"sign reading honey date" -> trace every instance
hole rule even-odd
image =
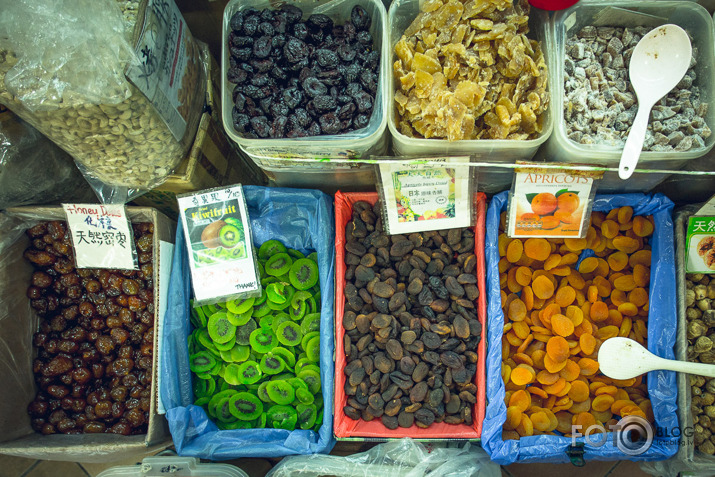
[[[477,389],[474,381],[481,330],[474,302],[478,297],[474,248],[474,232],[470,229],[454,229],[413,233],[408,235],[386,235],[380,216],[381,204],[372,205],[361,201],[354,204],[352,219],[346,226],[344,342],[347,403],[343,410],[350,419],[370,421],[379,418],[387,428],[428,427],[434,423],[472,424]]]

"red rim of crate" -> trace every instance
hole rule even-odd
[[[475,380],[477,387],[477,400],[473,408],[473,425],[436,423],[425,429],[414,426],[407,428],[387,429],[378,418],[370,422],[361,420],[355,421],[346,416],[343,409],[347,401],[344,389],[345,377],[343,370],[346,361],[343,344],[344,329],[342,324],[344,312],[344,278],[346,267],[344,261],[345,227],[352,216],[352,205],[359,201],[365,201],[374,205],[378,199],[378,194],[374,192],[345,193],[338,191],[335,195],[336,241],[335,341],[334,426],[334,433],[337,439],[354,438],[398,438],[407,437],[419,439],[477,439],[481,436],[486,404],[485,361],[486,355],[486,317],[487,313],[486,292],[486,270],[484,249],[486,208],[486,196],[483,192],[475,194],[474,203],[476,212],[475,237],[475,253],[477,260],[477,284],[479,291],[477,302],[477,315],[482,327],[482,337],[477,349],[478,359]]]

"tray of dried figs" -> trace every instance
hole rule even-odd
[[[486,196],[481,193],[474,195],[477,214],[476,227],[423,232],[406,235],[388,235],[383,227],[377,193],[339,193],[335,195],[336,218],[336,367],[334,432],[338,439],[382,439],[408,437],[424,439],[479,439],[484,415],[485,343],[482,339],[486,317],[484,247]]]
[[[146,447],[167,441],[168,433],[165,422],[156,410],[156,338],[159,292],[159,243],[173,242],[174,223],[152,208],[127,207],[138,259],[138,270],[125,270],[76,268],[71,236],[61,207],[10,208],[0,218],[3,233],[0,264],[0,350],[0,375],[13,384],[0,391],[0,430],[3,435],[0,452],[46,459],[87,461],[91,457],[104,459],[146,451]]]

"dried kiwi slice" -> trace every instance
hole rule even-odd
[[[275,315],[268,315],[261,317],[259,323],[259,328],[264,328],[271,329],[273,328],[273,324],[276,317]]]
[[[285,368],[285,363],[281,357],[275,356],[271,353],[266,353],[261,359],[259,364],[264,374],[269,375],[274,375],[282,372]]]
[[[320,320],[321,316],[320,313],[311,313],[306,315],[303,319],[301,323],[301,332],[305,335],[312,332],[318,332],[320,328]]]
[[[216,383],[215,379],[212,378],[205,380],[200,379],[193,382],[193,389],[195,399],[211,396],[214,392],[216,388]]]
[[[307,290],[315,285],[318,281],[318,267],[316,263],[309,259],[299,259],[294,262],[290,268],[289,276],[291,284],[298,290]]]
[[[263,381],[260,385],[256,393],[259,399],[264,402],[268,403],[272,403],[272,401],[270,397],[267,392],[267,385],[272,381]]]
[[[271,313],[272,309],[268,306],[269,302],[267,300],[257,307],[254,308],[253,317],[256,318],[260,318],[267,315]]]
[[[286,253],[279,253],[271,256],[265,263],[264,267],[267,274],[276,277],[283,275],[291,270],[293,263],[293,259]],[[302,258],[297,261],[303,260]]]
[[[308,359],[315,362],[320,362],[320,337],[316,336],[309,341],[305,349]]]
[[[216,343],[226,343],[236,336],[236,326],[229,321],[225,312],[217,312],[212,314],[209,318],[207,329],[212,340]]]
[[[214,344],[216,348],[219,352],[224,351],[229,351],[235,344],[235,342],[236,338],[234,333],[234,337],[233,335],[230,340],[224,343],[219,343],[215,342]]]
[[[236,344],[230,351],[231,361],[239,363],[243,362],[247,360],[250,354],[250,347],[248,346]]]
[[[298,345],[301,341],[302,333],[298,324],[292,321],[288,321],[280,324],[277,329],[276,335],[279,342],[284,345],[290,346],[294,346]]]
[[[231,411],[230,400],[234,397],[225,397],[215,406],[215,418],[222,422],[232,422],[236,420],[236,417],[231,414],[230,409]]]
[[[249,360],[239,365],[238,370],[238,382],[245,384],[250,384],[255,383],[260,380],[262,376],[262,372],[258,363],[252,360]]]
[[[285,380],[276,380],[274,381],[270,381],[266,387],[266,390],[271,400],[277,404],[290,404],[295,399],[295,391],[291,385]]]
[[[270,327],[274,332],[275,333],[276,332],[279,325],[283,323],[291,320],[288,314],[283,312],[278,312],[273,318],[273,320]]]
[[[290,256],[297,259],[304,258],[305,258],[305,255],[301,252],[299,250],[293,249],[288,249],[287,252]]]
[[[217,393],[213,396],[208,404],[207,410],[210,416],[216,417],[216,408],[221,401],[230,397],[237,392],[231,389],[226,390]]]
[[[239,380],[240,366],[239,364],[231,363],[226,366],[224,373],[223,378],[225,382],[233,386],[242,384],[242,381]]]
[[[262,288],[261,291],[261,296],[257,298],[256,299],[253,306],[256,307],[260,305],[266,301],[267,299],[267,297],[266,290]]]
[[[226,302],[226,309],[232,313],[236,315],[240,315],[250,310],[254,305],[256,298],[251,297],[241,300],[235,300]]]
[[[305,301],[298,301],[295,305],[291,304],[291,306],[288,311],[289,315],[293,321],[297,321],[303,318],[308,310],[308,306]]]
[[[192,372],[199,373],[204,373],[208,372],[213,369],[216,363],[216,360],[213,355],[212,355],[206,351],[201,351],[189,357],[190,363],[190,368]]]
[[[253,306],[250,309],[242,314],[237,315],[231,312],[227,312],[227,316],[230,322],[236,326],[242,326],[248,322],[252,318],[253,312]]]
[[[319,313],[320,311],[316,302],[316,300],[318,304],[320,303],[319,298],[319,293],[314,297],[312,296],[305,301],[308,305],[308,313]]]
[[[296,409],[298,416],[298,424],[301,429],[307,430],[313,427],[316,421],[317,417],[317,409],[314,405],[310,404],[297,404]]]
[[[314,395],[307,389],[300,388],[295,390],[295,396],[298,401],[303,404],[312,404],[315,399]]]
[[[277,346],[273,348],[271,352],[273,355],[281,357],[285,361],[286,367],[292,370],[296,363],[296,358],[294,353],[290,350],[286,348]]]
[[[294,430],[297,422],[297,413],[294,407],[282,405],[275,405],[267,410],[267,425],[274,428],[290,430]]]
[[[284,304],[287,300],[287,296],[286,287],[289,286],[287,283],[281,282],[277,282],[269,284],[266,288],[267,298],[270,302],[278,304]]]
[[[258,418],[263,412],[263,402],[259,400],[256,396],[247,392],[239,392],[231,397],[229,400],[229,410],[232,415],[239,420],[248,421]]]
[[[302,337],[301,344],[301,346],[306,353],[307,356],[307,348],[308,342],[312,339],[317,336],[319,336],[319,332],[315,331],[317,332],[310,332]]]
[[[236,335],[236,343],[243,346],[246,346],[250,344],[250,336],[252,332],[258,328],[258,326],[254,320],[250,319],[247,323],[237,328]]]
[[[284,253],[288,250],[286,248],[279,240],[268,240],[262,244],[259,248],[258,253],[258,257],[262,260],[267,260],[271,257],[277,254]]]
[[[311,260],[315,262],[316,264],[318,263],[317,254],[316,252],[311,252],[306,258]]]
[[[320,374],[312,370],[302,370],[298,375],[299,378],[305,381],[309,388],[312,393],[315,394],[319,392],[321,387],[321,381]]]
[[[279,343],[271,328],[258,328],[251,333],[250,338],[250,345],[253,350],[259,353],[267,353]]]

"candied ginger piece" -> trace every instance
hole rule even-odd
[[[431,74],[436,72],[441,71],[442,68],[438,60],[422,53],[415,53],[412,63],[412,70],[415,71],[421,70]]]
[[[436,10],[442,6],[443,4],[442,0],[428,0],[422,5],[421,10],[428,13]]]
[[[448,133],[448,140],[451,141],[460,140],[464,138],[464,132],[463,121],[467,113],[467,107],[455,97],[453,96],[449,98],[446,110],[446,122]]]
[[[464,24],[459,24],[452,34],[451,39],[452,44],[461,44],[468,30],[468,26]]]
[[[486,19],[475,19],[470,22],[470,25],[474,28],[478,30],[482,30],[487,31],[492,29],[494,24],[494,22],[490,20]]]
[[[415,82],[415,73],[411,71],[404,76],[400,77],[400,81],[402,86],[403,91],[408,91],[414,86]]]
[[[419,69],[415,74],[415,95],[420,98],[426,98],[430,95],[434,81],[433,75]]]
[[[414,50],[412,46],[408,44],[404,35],[399,42],[395,46],[395,52],[397,56],[403,63],[407,69],[410,69],[414,53]]]
[[[453,28],[460,20],[464,11],[464,7],[462,3],[457,0],[451,0],[439,9],[433,25],[437,29],[443,31]]]
[[[469,108],[472,109],[478,106],[484,98],[485,90],[482,86],[472,81],[461,81],[456,87],[454,92],[456,98]]]

